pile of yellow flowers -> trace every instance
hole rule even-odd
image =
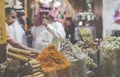
[[[84,37],[85,36],[90,36],[91,32],[92,33],[90,29],[86,27],[82,27],[84,28],[80,28],[79,31],[80,35]]]

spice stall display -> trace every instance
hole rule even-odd
[[[16,48],[10,47],[8,48],[7,57],[7,61],[3,64],[6,66],[4,72],[3,77],[25,77],[23,76],[28,77],[45,77],[43,71],[42,73],[40,66],[41,68],[40,62],[35,59],[34,58],[34,54],[33,54],[29,51],[24,50]]]
[[[85,43],[84,41],[80,41],[74,45],[71,44],[69,40],[65,40],[63,44],[63,49],[61,51],[65,54],[67,58],[71,61],[75,59],[79,59],[82,60],[83,58],[80,57],[84,55],[86,55],[84,57],[84,61],[83,59],[84,62],[82,62],[81,66],[84,65],[86,65],[86,68],[83,69],[87,69],[86,73],[85,74],[87,73],[87,77],[92,77],[90,76],[94,77],[97,76],[98,72],[97,59],[97,46],[95,44],[94,45],[92,41],[88,42],[86,39],[87,42]],[[78,76],[80,76],[80,73],[78,73]],[[85,73],[80,72],[83,74]],[[73,64],[76,65],[78,64]],[[78,66],[73,66],[76,67]],[[80,69],[76,70],[77,71]],[[86,64],[83,64],[84,63]]]
[[[113,37],[110,36],[106,37],[106,38],[102,43],[100,47],[100,55],[101,53],[100,58],[100,77],[120,77],[120,67],[119,69],[120,61],[120,57],[119,59],[120,53],[120,37]]]
[[[76,48],[71,44],[69,40],[65,40],[63,43],[63,48],[61,50],[62,54],[63,52],[66,57],[71,63],[71,71],[70,69],[71,73],[71,77],[87,77],[86,72],[87,72],[86,69],[87,71],[86,67],[85,58],[86,60],[86,55],[85,54],[80,51],[82,50],[77,50],[77,48]]]
[[[96,64],[98,64],[98,56],[97,58],[98,54],[97,56],[98,48],[98,46],[94,41],[91,36],[91,34],[92,34],[90,29],[87,27],[82,27],[84,28],[80,28],[79,32],[82,38],[82,40],[77,42],[76,45],[81,48],[83,52],[87,54],[89,57],[93,59]]]
[[[70,70],[69,66],[70,68],[70,63],[64,55],[65,54],[63,54],[59,51],[58,50],[55,46],[56,45],[51,44],[46,48],[37,56],[36,60],[40,61],[42,71],[45,73],[46,77],[70,77],[70,76],[69,68]]]
[[[79,41],[73,46],[78,46],[81,50],[81,51],[87,55],[88,56],[86,60],[88,61],[86,61],[87,63],[87,69],[91,71],[91,72],[95,75],[91,77],[93,77],[98,75],[98,56],[97,51],[98,53],[98,47],[96,43],[89,37],[85,38],[83,41]]]

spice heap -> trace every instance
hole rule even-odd
[[[88,37],[82,41],[78,41],[74,46],[75,48],[76,46],[80,48],[82,52],[86,54],[87,56],[85,62],[86,60],[86,65],[88,70],[87,75],[89,76],[93,75],[91,76],[97,76],[98,71],[97,73],[98,68],[97,63],[98,65],[98,52],[97,54],[98,50],[98,47],[96,43],[94,42],[92,38]]]
[[[100,70],[101,76],[99,77],[111,77],[109,76],[114,77],[112,76],[116,77],[120,77],[120,67],[119,69],[120,63],[120,37],[111,36],[107,36],[103,41],[101,44],[100,48],[99,46],[100,50]]]
[[[92,76],[96,75],[97,66],[96,61],[97,60],[96,55],[97,57],[96,52],[97,52],[96,50],[97,46],[95,45],[93,41],[89,40],[83,41],[79,41],[75,44],[73,46],[67,38],[66,40],[64,40],[62,44],[63,46],[62,50],[61,50],[65,55],[67,58],[68,59],[70,60],[71,64],[72,68],[71,66],[72,70],[71,69],[72,73],[71,77],[72,76],[73,77],[77,77],[81,76],[82,77],[86,77],[86,73],[87,71],[87,76]],[[72,71],[73,69],[75,71]]]
[[[83,53],[79,47],[75,46],[72,44],[71,43],[69,40],[70,39],[65,39],[62,44],[63,45],[63,49],[62,47],[61,51],[71,63],[70,72],[71,72],[70,75],[72,77],[81,77],[79,76],[83,77],[87,77],[86,74],[87,70],[86,72],[87,69],[86,68],[85,58],[86,60],[86,54]]]
[[[89,28],[85,27],[81,28],[79,30],[80,35],[84,37],[84,36],[88,36],[86,37],[90,36],[91,32],[91,30]]]
[[[41,65],[41,67],[44,72],[48,72],[61,69],[65,68],[69,66],[70,66],[70,62],[68,61],[64,55],[65,54],[63,54],[59,51],[57,49],[55,46],[56,45],[51,44],[46,48],[37,56],[37,60],[39,60]]]

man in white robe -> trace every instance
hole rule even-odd
[[[35,21],[36,21],[34,26],[32,27],[33,41],[33,46],[34,48],[39,50],[41,51],[45,48],[50,44],[55,44],[58,49],[60,49],[60,45],[61,41],[65,39],[66,34],[65,33],[64,27],[63,26],[60,22],[54,21],[55,19],[55,15],[53,10],[48,7],[44,6],[42,6],[39,10],[38,15],[36,17]]]

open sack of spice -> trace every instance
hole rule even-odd
[[[87,77],[92,77],[90,76],[94,77],[96,73],[95,71],[97,68],[97,64],[95,63],[93,58],[92,58],[87,54],[85,53],[88,51],[84,51],[86,50],[82,47],[84,43],[83,41],[82,43],[82,41],[74,45],[70,43],[71,42],[67,39],[65,40],[64,40],[63,44],[62,42],[63,48],[61,50],[62,54],[63,52],[65,56],[70,60],[71,64],[71,76],[73,77],[77,77],[81,76],[82,77],[86,77],[87,74]]]
[[[111,38],[111,36],[107,36],[101,44],[100,48],[99,46],[100,52],[101,55],[100,56],[100,77],[120,77],[120,37],[116,37],[112,36]]]
[[[70,70],[70,65],[71,65],[69,61],[64,55],[64,54],[59,51],[58,50],[55,46],[56,45],[51,44],[46,48],[38,55],[36,59],[40,62],[42,71],[45,73],[46,77],[70,77],[70,73],[69,68]]]
[[[98,60],[99,62],[98,57],[98,45],[94,43],[96,42],[92,41],[94,40],[90,38],[85,39],[87,40],[82,41],[78,41],[74,46],[74,47],[78,47],[80,51],[81,48],[81,52],[85,53],[87,56],[86,62],[87,66],[87,69],[91,71],[93,74],[93,76],[91,77],[96,77],[98,74]]]
[[[87,77],[86,71],[87,73],[86,62],[86,55],[83,53],[81,51],[78,47],[74,47],[67,38],[66,40],[64,40],[63,44],[62,42],[63,48],[62,47],[61,51],[71,63],[71,67],[70,71],[71,73],[71,77]]]

